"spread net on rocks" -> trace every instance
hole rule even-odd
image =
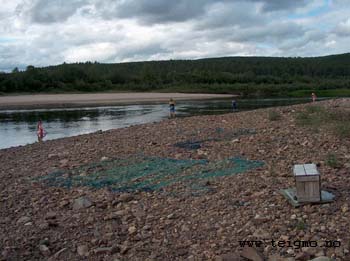
[[[223,128],[216,128],[212,130],[198,130],[191,134],[192,138],[188,140],[180,142],[174,144],[175,147],[177,147],[189,150],[194,150],[199,149],[202,147],[203,143],[213,141],[225,141],[240,137],[240,136],[247,135],[251,135],[256,133],[255,129],[244,128],[231,130],[227,130]],[[203,139],[198,138],[199,134],[203,132],[205,132],[208,137],[209,138]]]
[[[139,190],[148,191],[162,190],[166,187],[177,183],[182,184],[188,188],[197,191],[206,190],[204,183],[213,178],[241,173],[259,167],[265,164],[261,161],[253,161],[238,157],[229,158],[222,161],[212,162],[205,160],[179,159],[139,156],[131,156],[133,157],[121,158],[85,165],[69,171],[57,171],[36,179],[49,186],[54,186],[70,188],[73,187],[86,186],[98,189],[107,187],[116,192],[130,192]]]

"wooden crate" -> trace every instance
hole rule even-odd
[[[321,202],[321,185],[320,174],[315,164],[303,164],[301,165],[294,165],[293,171],[295,179],[296,187],[296,194],[298,202]]]

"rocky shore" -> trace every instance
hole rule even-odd
[[[350,209],[350,138],[347,132],[350,110],[350,99],[338,99],[307,104],[265,109],[214,116],[203,116],[166,120],[161,122],[49,141],[0,151],[0,260],[272,260],[350,260]],[[294,208],[278,191],[295,185],[292,173],[293,164],[316,163],[321,174],[322,188],[334,194],[336,198],[333,203],[309,205]],[[140,184],[136,188],[103,182],[90,178],[96,170],[100,170],[116,159],[124,159],[122,166],[113,167],[119,171],[111,173],[104,169],[104,175],[119,175],[122,170],[137,176],[129,182]],[[157,173],[147,165],[136,164],[135,155],[160,159],[169,159],[161,166],[164,171],[180,168],[175,174],[163,173],[168,180],[181,173],[181,178],[161,186],[159,181],[149,187],[144,185],[154,182]],[[262,163],[232,176],[225,168],[218,174],[213,166],[233,157]],[[315,119],[312,115],[322,109],[326,113],[342,114],[344,125],[339,125],[340,130],[331,129],[332,122],[317,121],[314,125],[303,124],[302,120]],[[178,166],[178,162],[188,164],[189,159],[200,162],[209,162],[205,170],[196,171],[195,167]],[[263,241],[263,245],[243,248],[239,242],[245,240]],[[194,185],[202,187],[199,192],[192,186],[197,172],[204,177]],[[321,246],[326,240],[340,242],[340,246],[326,247]],[[89,181],[93,186],[79,186],[74,183],[82,180]],[[299,242],[317,242],[317,246],[300,246]],[[46,177],[54,177],[57,186],[48,183]],[[271,244],[271,240],[285,242],[280,246]],[[164,164],[174,164],[167,169]],[[212,172],[214,177],[204,176]],[[140,176],[141,171],[149,176]],[[232,174],[236,165],[233,161]],[[191,179],[186,179],[186,175],[191,175]]]

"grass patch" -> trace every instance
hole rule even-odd
[[[277,121],[281,119],[281,114],[278,112],[274,110],[270,111],[269,110],[268,119],[271,121]]]
[[[306,230],[307,226],[307,225],[304,221],[300,220],[298,220],[295,224],[295,228],[298,230],[302,231]]]
[[[340,167],[341,165],[336,154],[332,153],[328,153],[330,154],[327,154],[325,162],[329,167],[336,168]]]
[[[297,123],[302,126],[310,127],[313,131],[318,132],[320,128],[324,128],[329,130],[341,138],[350,138],[350,112],[338,110],[332,111],[327,110],[321,106],[317,106],[313,105],[314,106],[308,106],[305,111],[299,112],[296,117]]]
[[[344,139],[346,138],[350,138],[350,123],[348,122],[342,122],[344,123],[339,123],[336,125],[334,130],[335,132],[340,138]]]
[[[310,113],[322,113],[324,112],[324,108],[320,106],[316,106],[314,105],[312,106],[308,106],[306,109],[307,112]]]
[[[325,119],[324,120],[325,114],[325,109],[320,106],[308,106],[305,111],[298,113],[296,119],[297,119],[297,123],[302,126],[308,126],[314,129],[314,131],[318,130],[323,124]]]

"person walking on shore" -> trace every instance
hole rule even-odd
[[[314,93],[311,94],[312,100],[312,102],[315,102],[317,98],[316,94]]]
[[[39,120],[37,126],[37,130],[38,142],[42,142],[42,141],[45,136],[45,134],[46,134],[42,124],[42,122],[43,121]]]
[[[174,100],[171,98],[169,102],[169,111],[170,109],[169,114],[169,116],[170,118],[175,117],[175,104],[176,104]]]

